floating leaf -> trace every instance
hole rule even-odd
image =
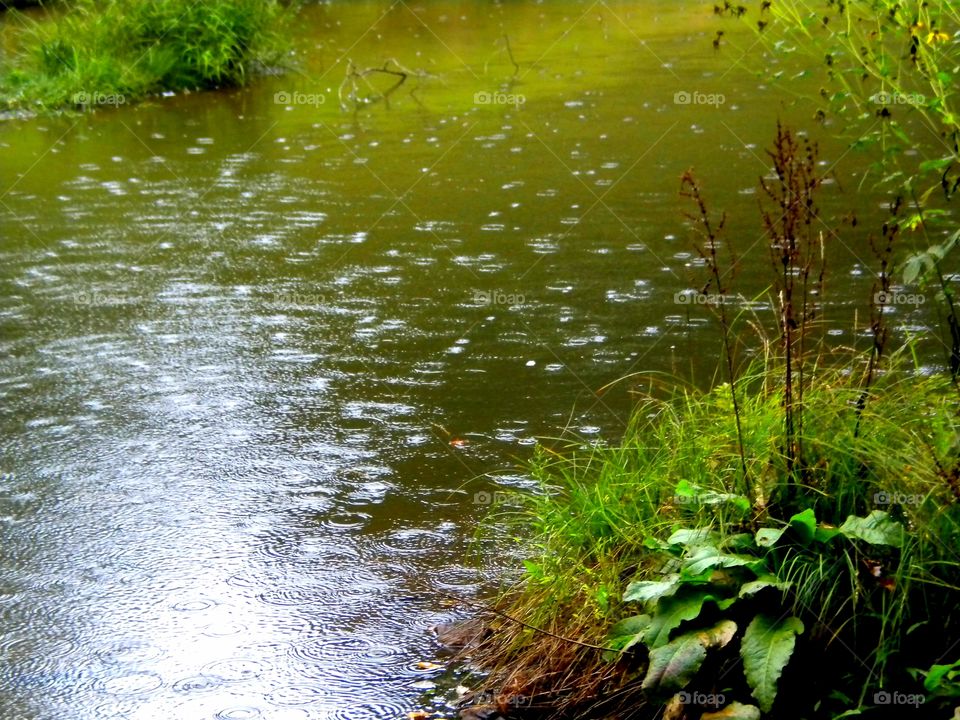
[[[765,712],[769,712],[775,700],[777,689],[777,683],[794,650],[797,634],[802,633],[804,629],[803,623],[796,617],[781,619],[761,614],[753,619],[746,629],[741,645],[741,655],[744,665],[745,676],[752,689],[752,695],[758,700],[760,708]]]
[[[442,669],[444,666],[440,664],[428,661],[418,661],[415,667],[420,670],[433,670]]]
[[[708,712],[701,715],[700,720],[758,720],[761,716],[760,709],[753,705],[746,705],[738,702],[734,702],[719,711],[713,712]]]
[[[848,538],[858,539],[873,545],[888,545],[896,547],[901,547],[904,541],[904,529],[902,525],[891,518],[888,513],[878,510],[874,510],[866,518],[850,515],[838,530]]]

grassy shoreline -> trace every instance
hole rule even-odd
[[[503,508],[495,522],[511,524],[530,549],[520,583],[496,598],[488,637],[468,652],[472,663],[484,669],[483,696],[498,698],[491,712],[586,718],[663,718],[667,720],[819,720],[947,717],[960,703],[960,448],[960,386],[953,374],[923,376],[909,342],[890,353],[886,306],[897,290],[892,277],[903,203],[895,197],[873,247],[878,269],[869,307],[871,350],[858,354],[825,351],[819,315],[826,271],[824,244],[838,237],[817,215],[816,195],[822,190],[815,146],[779,126],[769,154],[775,171],[761,182],[761,221],[767,234],[773,269],[771,304],[778,322],[778,337],[748,342],[760,325],[740,314],[726,283],[737,263],[723,232],[726,217],[712,217],[698,183],[688,172],[681,192],[695,207],[689,218],[706,281],[703,291],[724,333],[720,362],[728,381],[703,394],[681,384],[660,383],[642,398],[620,443],[539,449],[530,467],[540,492],[512,497],[518,509]],[[743,366],[744,355],[762,358]]]
[[[756,717],[798,718],[883,717],[889,709],[901,716],[949,716],[955,684],[924,686],[923,670],[960,659],[960,613],[953,604],[960,586],[960,483],[956,478],[960,401],[949,379],[916,376],[903,360],[874,386],[857,434],[856,403],[862,388],[849,366],[818,371],[807,397],[807,439],[811,473],[791,490],[783,480],[783,455],[780,449],[783,396],[779,373],[764,368],[748,378],[742,410],[748,469],[757,480],[752,502],[743,491],[728,388],[643,401],[620,445],[559,452],[541,449],[532,466],[542,491],[518,498],[523,507],[499,516],[531,530],[534,543],[521,584],[498,599],[496,609],[549,635],[500,617],[491,620],[492,635],[471,653],[473,662],[487,669],[486,690],[517,712],[534,708],[556,717],[661,717],[685,718]],[[794,631],[778,638],[791,646],[772,682],[754,682],[744,667],[743,644],[757,617],[774,624],[795,617]],[[918,706],[883,707],[883,693],[915,698]]]
[[[182,0],[75,0],[64,12],[38,23],[21,15],[22,39],[18,37],[19,53],[4,67],[0,67],[0,110],[10,112],[46,112],[128,104],[160,92],[216,88],[240,85],[280,60],[287,42],[282,31],[286,12],[276,0],[206,0],[198,4]]]

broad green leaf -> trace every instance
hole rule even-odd
[[[947,665],[933,665],[927,673],[924,682],[924,687],[928,692],[942,695],[957,696],[960,692],[960,685],[958,685],[957,680],[960,675],[960,661]]]
[[[775,545],[786,531],[787,527],[775,529],[773,528],[762,528],[757,531],[755,538],[757,545],[761,547],[771,547]]]
[[[667,551],[673,549],[672,545],[654,537],[649,536],[644,538],[643,545],[650,550],[659,551]]]
[[[944,168],[950,165],[954,162],[954,158],[952,156],[948,156],[938,159],[925,161],[920,163],[919,168],[921,171],[936,170]]]
[[[749,533],[737,533],[725,537],[721,544],[722,548],[737,550],[754,550],[756,545],[753,534]]]
[[[751,555],[723,553],[715,547],[705,546],[696,548],[685,560],[683,566],[683,571],[695,576],[700,575],[711,568],[725,568],[745,566],[752,569],[762,567],[762,560]]]
[[[730,642],[736,633],[737,627],[733,621],[723,620],[710,628],[686,633],[670,643],[650,651],[648,670],[642,685],[643,691],[670,694],[685,687],[699,669],[709,649],[724,646]]]
[[[649,693],[668,694],[682,689],[692,679],[706,658],[707,650],[693,634],[685,634],[668,644],[650,651],[647,673],[642,684],[642,689]]]
[[[839,529],[831,526],[819,526],[816,530],[814,538],[817,542],[828,542],[841,533]]]
[[[756,532],[756,544],[761,547],[772,547],[777,544],[787,531],[791,531],[791,536],[804,545],[808,545],[816,536],[817,526],[814,511],[810,508],[792,516],[785,527],[779,528],[762,528]]]
[[[714,712],[708,712],[701,715],[700,720],[759,720],[761,716],[760,709],[753,705],[746,705],[738,702],[734,702],[721,710]]]
[[[611,627],[605,644],[610,650],[624,652],[632,647],[642,640],[651,620],[649,615],[644,614],[626,618],[618,622]]]
[[[741,645],[741,656],[743,660],[745,676],[760,707],[765,712],[769,712],[773,705],[777,691],[777,683],[794,650],[797,634],[802,633],[804,629],[803,623],[796,617],[781,619],[761,614],[753,619],[746,629]]]
[[[707,649],[718,648],[723,648],[732,640],[737,631],[738,627],[734,621],[727,619],[720,621],[713,626],[699,631],[695,633]]]
[[[701,587],[688,587],[684,586],[675,595],[659,598],[656,611],[644,635],[644,643],[651,649],[666,645],[669,641],[670,633],[683,622],[698,617],[706,600],[714,601],[718,600],[708,589]]]
[[[633,582],[628,585],[623,597],[623,602],[645,602],[657,599],[664,596],[674,594],[679,587],[678,579],[678,575],[672,574],[662,581],[641,581]]]
[[[856,516],[849,516],[839,529],[842,534],[849,538],[858,539],[873,545],[888,545],[896,547],[901,547],[904,541],[904,529],[902,525],[891,518],[888,513],[876,509],[865,518]]]
[[[787,581],[782,581],[774,575],[767,574],[760,576],[757,580],[744,583],[740,588],[738,597],[742,598],[749,597],[766,588],[771,587],[783,591],[789,589],[791,583]]]
[[[810,543],[814,538],[817,527],[816,517],[812,508],[808,508],[803,511],[794,515],[789,519],[788,524],[802,544],[806,545]]]
[[[673,533],[667,540],[668,544],[673,545],[682,545],[686,546],[705,543],[706,542],[714,542],[719,539],[717,533],[708,528],[696,528],[694,529],[682,528]]]
[[[915,282],[921,273],[922,267],[922,257],[914,255],[908,258],[904,266],[903,275],[903,280],[905,284],[911,284]]]

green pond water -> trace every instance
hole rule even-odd
[[[307,6],[295,23],[295,72],[259,79],[245,89],[171,96],[80,115],[0,123],[0,712],[9,720],[146,718],[392,718],[417,707],[433,676],[415,665],[438,654],[427,627],[464,615],[444,598],[481,596],[516,559],[497,541],[473,541],[492,494],[529,487],[521,465],[538,437],[617,438],[629,409],[631,382],[597,390],[628,373],[663,370],[708,383],[717,366],[719,336],[707,310],[676,295],[701,284],[678,186],[682,171],[695,166],[714,207],[730,212],[728,237],[744,257],[737,285],[762,324],[772,318],[765,299],[770,263],[757,218],[756,180],[770,171],[765,153],[779,117],[820,141],[822,164],[838,177],[821,201],[827,219],[855,208],[875,214],[881,198],[857,187],[865,161],[813,120],[813,109],[754,73],[777,67],[749,33],[712,14],[712,2],[519,2],[351,3]],[[839,345],[868,346],[852,323],[865,315],[874,267],[862,225],[831,245],[827,330]],[[411,71],[404,83],[382,98],[398,76],[376,71],[344,86],[349,60],[357,71],[376,67]],[[893,319],[906,330],[924,328],[929,308],[898,307]],[[799,78],[785,85],[803,94],[819,87]],[[711,43],[717,28],[727,31],[719,50]]]

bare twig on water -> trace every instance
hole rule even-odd
[[[502,42],[502,46],[500,50],[495,52],[491,57],[495,56],[501,52],[505,51],[510,62],[513,65],[514,69],[513,77],[515,78],[519,73],[520,67],[513,54],[508,34],[503,33],[501,37]],[[484,74],[486,74],[490,63],[490,58],[484,63]]]
[[[389,106],[389,98],[397,90],[411,77],[421,78],[427,76],[425,72],[411,70],[402,65],[393,57],[384,62],[382,66],[377,66],[359,69],[349,60],[345,77],[338,90],[338,96],[341,107],[345,111],[351,108],[347,101],[353,103],[354,109],[362,104],[367,105],[382,101]],[[369,82],[368,77],[375,74],[384,74],[398,78],[395,83],[383,91],[379,91]],[[372,93],[361,98],[358,93],[359,85],[362,81]],[[345,89],[350,89],[347,93],[345,98]]]

